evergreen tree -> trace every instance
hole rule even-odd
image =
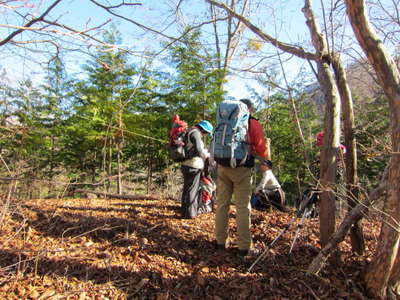
[[[184,118],[193,123],[202,119],[208,119],[213,120],[216,104],[223,99],[224,95],[220,88],[223,77],[223,71],[212,67],[212,61],[214,57],[209,50],[203,48],[200,38],[200,31],[191,31],[178,43],[171,48],[171,64],[176,70],[176,74],[173,74],[173,83],[167,104]]]
[[[368,188],[376,185],[379,177],[382,173],[389,159],[390,145],[390,113],[387,109],[387,100],[383,95],[374,99],[362,99],[356,107],[357,112],[356,127],[356,137],[359,144],[358,150],[360,182]]]
[[[44,101],[43,114],[41,122],[46,132],[44,141],[46,144],[46,153],[42,153],[45,159],[45,171],[50,182],[56,174],[65,171],[61,169],[63,161],[64,146],[65,136],[64,124],[69,114],[69,108],[68,85],[67,77],[65,69],[60,57],[56,57],[48,63],[47,75],[45,79],[45,83],[41,86]],[[50,183],[50,189],[52,186]]]
[[[135,91],[136,85],[135,81],[138,75],[134,67],[128,63],[127,52],[116,49],[101,49],[83,68],[87,75],[87,79],[75,83],[73,95],[74,99],[73,106],[75,113],[69,120],[69,160],[69,164],[81,172],[83,177],[89,174],[94,182],[100,173],[110,176],[116,173],[115,168],[118,168],[118,175],[121,171],[122,151],[124,143],[124,132],[125,128],[124,115]],[[113,28],[105,33],[104,40],[109,44],[120,44],[119,32]]]

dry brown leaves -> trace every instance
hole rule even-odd
[[[234,243],[230,250],[216,250],[213,243],[214,213],[203,215],[193,220],[179,220],[179,203],[170,200],[130,201],[103,199],[49,199],[30,201],[18,209],[0,226],[0,299],[155,299],[159,300],[178,299],[364,299],[361,275],[367,261],[371,256],[378,230],[377,224],[364,221],[368,251],[363,257],[352,255],[348,240],[341,244],[341,263],[339,267],[326,267],[319,276],[307,276],[304,271],[318,251],[318,221],[314,219],[308,220],[300,232],[292,254],[288,254],[296,229],[296,223],[286,232],[268,252],[266,259],[256,265],[250,274],[247,270],[254,260],[244,260],[236,255]],[[265,249],[293,217],[293,213],[267,212],[254,211],[252,232],[256,246]],[[231,236],[235,236],[234,210],[231,219]]]

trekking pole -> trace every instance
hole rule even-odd
[[[299,234],[300,230],[303,228],[303,224],[306,217],[308,217],[308,216],[311,211],[312,210],[308,210],[310,209],[306,207],[303,214],[300,222],[297,226],[297,228],[294,239],[291,245],[289,253],[290,255],[292,251],[295,243]]]
[[[293,218],[289,223],[285,225],[285,227],[281,231],[277,237],[268,245],[261,255],[258,256],[258,257],[248,269],[248,271],[249,273],[252,269],[258,262],[263,260],[266,256],[268,252],[279,238],[287,231],[296,219],[297,218]]]

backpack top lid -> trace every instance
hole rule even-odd
[[[187,128],[188,126],[186,122],[182,120],[181,120],[179,115],[174,115],[172,118],[172,128],[182,127]]]
[[[174,115],[172,119],[172,127],[169,133],[170,139],[175,139],[181,133],[187,130],[188,126],[186,122],[180,119],[179,115]]]
[[[225,100],[220,103],[218,108],[217,117],[217,127],[222,123],[230,123],[232,127],[236,127],[242,125],[243,121],[247,121],[250,115],[248,107],[244,102],[235,100]]]

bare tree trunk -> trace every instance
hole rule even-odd
[[[394,61],[383,45],[381,41],[370,25],[365,9],[365,4],[363,0],[346,0],[347,11],[354,33],[369,61],[373,67],[377,75],[385,93],[389,100],[389,106],[391,114],[391,129],[392,155],[389,173],[388,194],[384,207],[385,215],[385,219],[381,229],[377,250],[372,261],[367,269],[365,280],[368,292],[374,297],[378,299],[385,299],[388,291],[391,287],[397,287],[400,280],[398,268],[400,261],[395,259],[398,252],[400,235],[399,231],[400,209],[400,100],[400,74]]]
[[[328,242],[331,236],[335,231],[336,209],[336,197],[335,197],[337,162],[337,155],[339,143],[340,119],[340,104],[337,93],[336,87],[333,83],[333,78],[327,63],[321,63],[319,67],[319,75],[321,78],[321,84],[325,84],[324,91],[330,91],[332,94],[325,94],[326,105],[325,103],[324,138],[324,143],[321,155],[320,175],[320,180],[322,191],[320,199],[320,217],[319,215],[320,225],[321,245],[325,246]]]
[[[110,141],[109,150],[109,158],[108,163],[107,182],[107,192],[109,192],[111,187],[111,179],[110,179],[112,175],[112,146]]]
[[[28,179],[26,182],[27,195],[27,199],[33,199],[34,187],[35,181],[32,179],[36,176],[35,175],[33,171],[34,170],[29,170],[26,175],[27,175]]]
[[[344,133],[346,150],[345,159],[346,185],[347,202],[349,206],[349,210],[356,206],[359,201],[359,192],[357,170],[357,163],[356,140],[354,134],[355,130],[354,125],[354,120],[353,101],[350,89],[347,83],[346,73],[341,62],[340,58],[337,54],[333,59],[333,66],[340,96],[343,112],[342,112],[344,127]],[[360,255],[364,253],[365,246],[361,222],[361,220],[354,223],[350,230],[352,249]]]
[[[148,160],[148,166],[147,183],[147,194],[151,193],[150,192],[150,188],[152,183],[152,151],[149,151]],[[151,142],[150,141],[149,148],[150,149],[152,149],[151,144]]]
[[[117,186],[118,194],[122,194],[123,192],[122,180],[121,163],[121,151],[122,150],[118,149],[117,156],[117,165],[118,169],[117,182]]]
[[[228,15],[226,32],[222,34],[227,37],[223,42],[224,44],[222,48],[221,47],[220,35],[217,24],[216,20],[218,17],[214,6],[210,1],[210,12],[211,18],[215,20],[213,24],[215,43],[217,59],[217,67],[222,73],[221,77],[224,79],[228,74],[228,68],[237,49],[239,48],[241,39],[245,28],[245,25],[238,19],[235,24],[235,19],[230,15]],[[245,0],[243,4],[241,14],[245,14],[248,9],[248,0]],[[235,9],[237,5],[236,0],[230,0],[229,8],[233,10]],[[220,87],[222,91],[224,82],[222,79]],[[223,54],[223,48],[225,49]]]
[[[116,138],[117,152],[117,173],[118,171],[117,178],[117,186],[118,194],[122,194],[123,192],[122,179],[122,164],[121,160],[122,150],[124,142],[124,133],[123,129],[122,112],[123,107],[121,101],[121,99],[119,104],[120,108],[119,111],[118,126],[119,130],[118,130]]]
[[[339,243],[343,241],[348,232],[351,228],[353,224],[357,223],[362,218],[369,208],[369,206],[381,197],[387,187],[388,175],[389,166],[387,166],[381,178],[379,186],[372,191],[369,196],[364,202],[357,205],[349,212],[340,225],[337,231],[332,236],[328,243],[313,260],[309,266],[307,272],[310,273],[317,274],[323,266],[323,265],[329,256]]]
[[[329,54],[327,44],[325,39],[321,33],[312,10],[310,0],[305,0],[305,4],[303,8],[303,12],[306,18],[306,23],[309,29],[314,47],[321,58],[317,60],[318,70],[318,80],[324,93],[325,105],[324,132],[324,143],[321,155],[321,183],[322,193],[320,199],[320,233],[321,245],[324,246],[328,243],[330,237],[335,231],[336,210],[335,199],[335,189],[337,162],[337,156],[339,144],[340,128],[340,102],[336,84],[331,70],[329,64]]]
[[[55,138],[52,134],[51,139],[50,156],[49,169],[49,173],[47,177],[48,179],[48,189],[47,193],[49,194],[53,191],[54,187],[53,181],[55,165],[54,158],[55,149],[54,145],[55,141],[54,142]]]

